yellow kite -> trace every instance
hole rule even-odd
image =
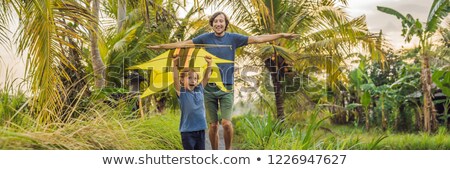
[[[233,61],[221,59],[211,54],[202,48],[177,48],[169,50],[158,56],[142,64],[137,65],[126,68],[129,70],[140,69],[147,70],[151,70],[150,77],[150,82],[149,86],[141,96],[143,98],[150,95],[165,89],[173,84],[172,59],[173,55],[179,55],[179,69],[187,68],[187,67],[196,69],[203,73],[206,68],[207,64],[204,58],[206,56],[212,56],[212,74],[209,80],[209,83],[214,83],[223,91],[228,91],[223,84],[219,68],[216,63],[233,63]],[[199,74],[199,78],[198,82],[202,82],[203,74]]]

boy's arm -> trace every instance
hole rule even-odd
[[[178,61],[179,57],[178,56],[174,56],[174,57],[172,61],[173,80],[173,83],[178,97],[179,95],[180,97],[180,92],[181,86],[179,76],[178,65]]]
[[[279,33],[277,34],[264,35],[256,36],[249,36],[248,40],[248,44],[252,44],[263,43],[273,41],[282,38],[292,39],[298,37],[299,35],[300,34],[284,33]]]
[[[205,59],[207,63],[207,68],[204,74],[204,77],[202,81],[202,85],[204,88],[207,84],[210,78],[211,74],[212,67],[211,69],[212,61],[212,57],[210,56],[205,56]]]
[[[152,49],[166,49],[181,48],[186,46],[184,45],[194,44],[193,41],[194,40],[185,40],[187,41],[183,41],[174,43],[164,44],[152,46],[151,45],[147,46],[147,48]]]

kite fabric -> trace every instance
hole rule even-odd
[[[216,63],[233,63],[233,61],[222,59],[215,56],[206,51],[204,48],[178,48],[169,50],[154,58],[142,64],[137,65],[126,68],[129,70],[134,70],[138,69],[145,70],[150,70],[150,81],[149,86],[144,92],[141,96],[141,98],[151,95],[165,89],[173,84],[172,58],[175,54],[179,56],[179,65],[178,69],[181,70],[184,68],[193,68],[199,71],[199,75],[198,82],[200,83],[203,78],[203,74],[207,67],[207,63],[205,60],[205,56],[210,56],[212,63],[211,65],[212,69],[211,71],[212,73],[208,82],[211,83],[215,83],[219,89],[223,91],[228,92],[224,85],[220,74],[220,70]]]

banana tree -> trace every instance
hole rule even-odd
[[[376,88],[374,84],[370,78],[364,70],[365,70],[364,66],[365,68],[364,62],[361,62],[358,68],[356,68],[349,73],[350,82],[351,84],[349,88],[353,91],[355,91],[356,95],[355,94],[356,99],[355,102],[360,102],[358,103],[353,103],[348,107],[352,108],[356,106],[362,106],[364,114],[365,124],[366,130],[370,130],[370,111],[369,109],[372,102],[372,95],[373,95]],[[359,113],[357,122],[359,123],[359,120],[360,122],[362,116]]]
[[[436,57],[437,55],[436,62],[436,67],[450,67],[450,20],[447,20],[447,21],[446,25],[439,28],[438,31],[440,38],[441,45],[440,45],[435,48],[436,52]]]
[[[423,25],[420,21],[409,14],[405,16],[397,11],[391,8],[378,6],[377,9],[382,12],[395,16],[402,21],[402,36],[404,36],[406,42],[410,42],[413,37],[419,37],[419,42],[420,52],[422,63],[421,80],[423,96],[423,112],[424,122],[423,131],[429,132],[435,131],[437,127],[436,113],[434,111],[434,107],[431,96],[431,73],[429,64],[431,48],[433,42],[432,37],[438,28],[442,20],[447,16],[450,11],[450,4],[449,0],[434,0],[432,4],[428,15],[427,20]]]
[[[449,117],[448,113],[450,105],[450,71],[446,70],[436,70],[433,74],[432,79],[435,84],[439,87],[446,96],[446,98],[442,101],[444,105],[444,112],[443,117],[442,115],[444,121],[444,125],[448,126],[448,121]]]

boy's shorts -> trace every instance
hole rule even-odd
[[[220,111],[221,115],[220,114],[221,119],[231,120],[232,113],[233,109],[234,99],[233,85],[225,85],[225,87],[231,92],[226,92],[222,91],[213,83],[208,83],[205,88],[204,97],[205,107],[207,122],[210,123],[216,122],[220,120],[219,117],[218,112],[220,107]]]
[[[201,131],[185,132],[181,132],[182,143],[184,151],[185,150],[205,150],[205,144],[206,146],[205,139],[206,141],[205,134],[205,130],[199,130]]]

